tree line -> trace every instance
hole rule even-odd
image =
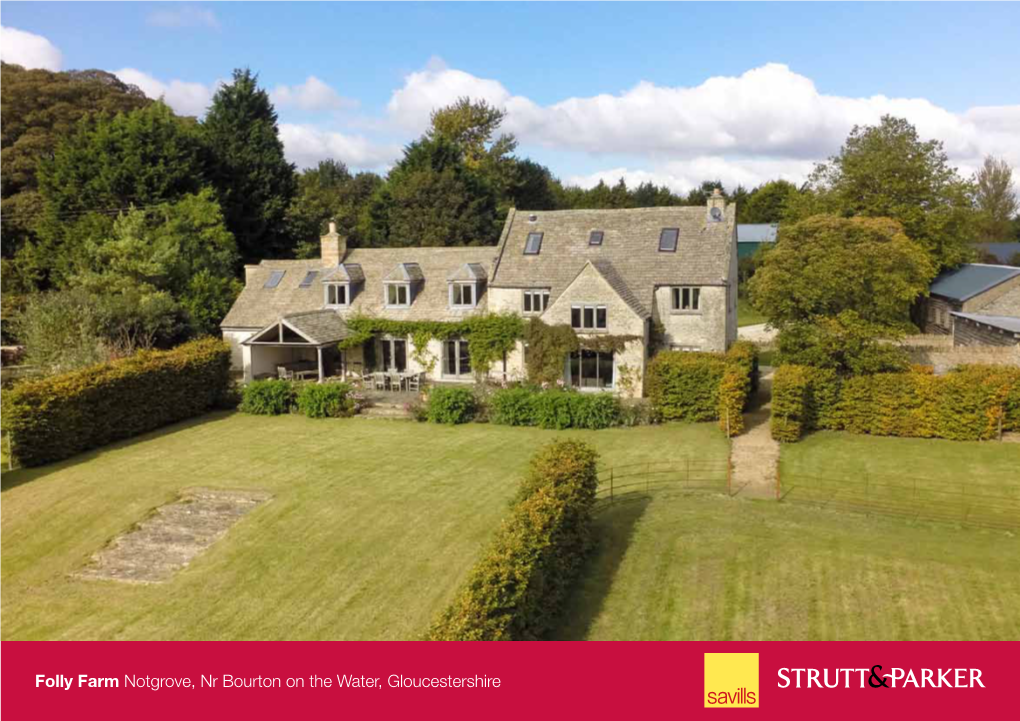
[[[752,189],[730,188],[710,179],[683,195],[649,182],[630,188],[623,179],[585,189],[562,184],[545,166],[517,154],[517,138],[500,130],[505,111],[469,97],[433,112],[428,130],[409,145],[387,175],[353,171],[332,159],[300,172],[285,157],[275,109],[255,73],[241,68],[217,91],[203,120],[176,116],[169,107],[103,71],[52,72],[2,64],[2,226],[5,340],[52,348],[62,366],[218,331],[218,325],[239,291],[243,264],[267,258],[314,257],[328,221],[335,220],[352,247],[479,245],[495,243],[510,207],[534,210],[702,205],[716,188],[737,203],[740,223],[792,223],[815,215],[891,217],[902,225],[904,234],[923,248],[936,271],[973,258],[973,240],[1020,238],[1009,165],[991,158],[976,179],[960,178],[937,141],[922,141],[907,121],[887,117],[878,127],[855,128],[838,157],[820,165],[803,186],[777,179]]]

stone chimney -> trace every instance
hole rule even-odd
[[[720,222],[725,218],[726,200],[721,191],[716,187],[707,202],[707,218],[708,222]]]
[[[336,266],[340,264],[346,255],[346,238],[337,233],[336,224],[333,220],[329,222],[329,232],[320,238],[321,250],[321,258],[323,266]]]
[[[244,266],[245,278],[245,286],[249,285],[253,276],[259,265],[247,264]]]

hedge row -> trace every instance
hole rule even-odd
[[[915,368],[911,372],[862,376],[840,380],[832,371],[793,365],[780,367],[776,372],[772,392],[772,436],[780,441],[795,442],[809,429],[836,429],[862,434],[959,440],[984,440],[996,437],[999,431],[1020,430],[1020,369],[1000,366],[963,366],[945,375],[935,377],[929,368]]]
[[[424,415],[429,422],[452,425],[469,422],[474,418],[477,410],[477,405],[474,393],[471,389],[463,387],[447,387],[441,386],[430,389]]]
[[[598,483],[596,468],[598,454],[582,441],[556,441],[542,449],[534,457],[511,510],[486,553],[471,571],[465,585],[452,603],[439,617],[427,634],[427,639],[456,641],[535,640],[545,637],[555,626],[561,614],[566,596],[577,579],[591,543],[591,517]]]
[[[348,417],[354,414],[356,409],[352,387],[345,383],[330,383],[322,384],[272,379],[252,382],[244,388],[239,409],[243,412],[256,415],[276,415],[297,412],[311,418],[340,417]]]
[[[582,428],[591,429],[604,429],[615,425],[620,422],[621,410],[619,401],[614,394],[606,393],[586,393],[564,390],[539,390],[523,387],[498,390],[491,398],[491,422],[499,424],[514,426],[534,426],[550,429]]]
[[[648,366],[647,377],[648,394],[655,412],[662,420],[708,421],[718,420],[721,428],[731,435],[739,434],[744,429],[742,414],[757,383],[757,349],[752,343],[738,342],[726,353],[666,351],[658,353]]]
[[[33,466],[67,458],[83,451],[135,436],[201,414],[227,401],[230,387],[230,347],[221,340],[207,338],[190,342],[167,351],[141,351],[129,357],[54,376],[20,383],[3,393],[3,423],[11,434],[14,455],[23,466]]]

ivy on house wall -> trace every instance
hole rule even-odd
[[[604,353],[621,353],[629,342],[642,340],[642,336],[601,334],[580,336],[568,325],[549,325],[537,318],[532,318],[527,326],[525,333],[525,339],[528,345],[526,357],[528,379],[534,383],[552,383],[563,378],[564,368],[564,359],[570,354],[582,349]]]

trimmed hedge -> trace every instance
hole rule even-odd
[[[3,420],[12,437],[14,454],[23,466],[33,466],[67,458],[83,451],[142,434],[172,423],[200,415],[225,402],[229,395],[230,350],[226,342],[206,337],[166,351],[141,351],[129,357],[75,371],[20,383],[3,393]]]
[[[596,430],[610,427],[619,423],[621,415],[620,404],[615,395],[608,393],[583,393],[567,390],[554,390],[540,391],[522,387],[498,390],[494,393],[490,402],[492,423],[515,426],[535,426],[550,429],[582,428]]]
[[[239,410],[245,413],[257,415],[277,415],[289,413],[293,410],[296,404],[297,390],[295,383],[285,380],[270,379],[254,381],[245,386],[242,393],[242,399]]]
[[[776,370],[773,386],[771,431],[774,439],[794,443],[809,429],[832,429],[861,434],[958,440],[984,440],[996,437],[1001,427],[1003,431],[1020,429],[1020,369],[996,366],[963,366],[943,376],[934,376],[929,368],[914,368],[911,372],[868,375],[841,380],[831,370],[789,365]]]
[[[447,424],[457,424],[469,422],[474,416],[477,409],[475,396],[471,389],[462,387],[448,387],[441,386],[430,389],[426,409],[426,416],[429,422]]]
[[[326,418],[349,417],[355,414],[355,400],[351,397],[352,387],[345,383],[328,383],[324,384],[306,383],[297,391],[296,402],[297,409],[304,415],[310,418]]]
[[[562,612],[564,601],[578,577],[592,543],[591,518],[598,483],[596,467],[599,455],[589,446],[579,441],[554,441],[535,455],[510,512],[487,551],[471,571],[465,584],[452,603],[439,617],[427,633],[428,640],[477,641],[541,639],[553,630]]]
[[[721,428],[732,436],[742,432],[744,428],[742,414],[757,383],[757,349],[752,343],[738,342],[726,353],[666,351],[658,353],[648,366],[647,377],[648,392],[654,411],[661,420],[705,421],[718,420]]]

